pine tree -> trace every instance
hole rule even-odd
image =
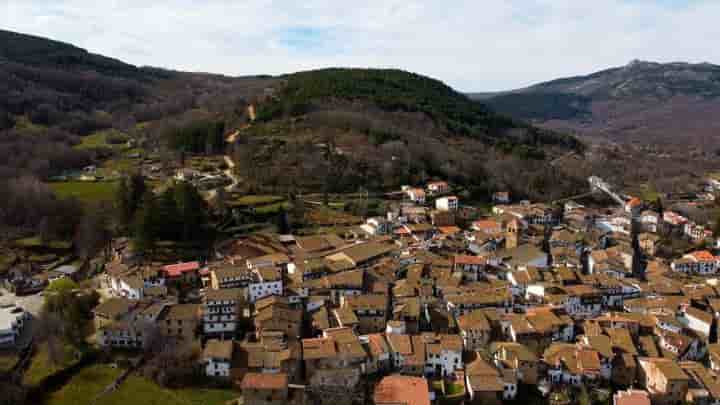
[[[158,225],[157,218],[158,208],[154,197],[151,193],[147,193],[142,204],[142,208],[137,211],[133,229],[133,239],[135,250],[139,253],[153,252],[157,238]]]

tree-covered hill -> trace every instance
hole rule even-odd
[[[388,112],[418,112],[426,114],[450,134],[468,136],[494,144],[512,143],[541,148],[546,145],[554,145],[572,149],[581,149],[581,144],[573,137],[541,129],[496,113],[485,105],[457,92],[440,81],[405,71],[388,69],[350,69],[334,68],[296,73],[283,77],[285,83],[274,102],[269,103],[260,110],[259,118],[266,121],[285,115],[300,115],[324,108],[332,108],[333,101],[348,101],[366,103]]]

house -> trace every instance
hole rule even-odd
[[[289,338],[296,338],[301,336],[302,328],[303,311],[290,306],[286,298],[280,297],[270,296],[257,301],[255,304],[254,323],[255,329],[257,334],[270,331],[282,332]]]
[[[526,384],[537,384],[538,380],[538,357],[529,347],[519,343],[509,342],[493,342],[490,346],[490,353],[496,366],[501,370],[510,371],[520,381]]]
[[[688,393],[685,400],[687,402],[701,404],[716,404],[720,403],[720,382],[716,373],[706,368],[703,364],[696,362],[689,361],[687,362],[681,362],[679,365],[688,376],[689,380]]]
[[[358,337],[366,350],[367,356],[366,371],[368,374],[383,373],[390,371],[392,367],[391,349],[386,339],[384,334],[377,333]]]
[[[252,278],[250,271],[242,266],[228,265],[225,266],[214,268],[210,270],[210,285],[212,289],[235,288],[244,288],[248,286]]]
[[[463,342],[460,336],[452,334],[435,335],[433,334],[424,334],[422,337],[425,344],[426,361],[425,370],[425,375],[431,375],[447,377],[455,373],[455,371],[463,369],[462,352],[463,354]]]
[[[14,347],[22,334],[26,324],[26,321],[30,319],[30,315],[22,308],[15,305],[7,305],[0,307],[0,347]]]
[[[426,188],[427,192],[432,195],[436,195],[446,193],[449,191],[449,186],[447,182],[443,181],[434,181],[436,182],[431,182],[427,183]]]
[[[102,302],[93,309],[94,323],[96,329],[100,329],[105,326],[116,322],[129,313],[137,306],[137,302],[135,302],[123,297],[114,297]]]
[[[515,396],[511,394],[518,392],[516,390],[508,392],[507,398],[505,395],[506,389],[500,371],[492,365],[484,360],[479,354],[475,354],[474,360],[467,364],[465,372],[465,380],[467,391],[472,403],[483,404],[501,404],[503,399],[510,399]]]
[[[192,262],[178,263],[176,264],[163,266],[161,270],[168,282],[172,282],[178,284],[195,285],[199,279],[200,262],[194,261]]]
[[[640,213],[643,206],[643,201],[636,197],[632,197],[626,202],[624,207],[625,211],[633,216],[638,216]]]
[[[328,404],[336,403],[350,396],[354,399],[364,399],[363,375],[365,375],[366,353],[357,336],[349,328],[333,328],[323,331],[323,336],[318,338],[302,339],[303,360],[304,360],[309,391],[322,392],[322,396],[313,398],[317,403]]]
[[[670,264],[673,271],[689,274],[707,275],[714,274],[717,272],[720,259],[705,249],[699,251],[695,251],[685,255],[682,258],[675,260]]]
[[[641,212],[640,219],[640,223],[642,227],[645,232],[653,233],[657,233],[660,229],[661,221],[660,214],[654,211],[646,210]]]
[[[161,331],[165,336],[185,341],[193,341],[196,339],[200,321],[201,309],[200,305],[196,304],[175,304],[168,307],[161,317],[158,322]]]
[[[229,378],[233,358],[234,344],[232,340],[224,340],[210,339],[207,342],[202,354],[202,359],[204,366],[204,372],[206,376],[211,377]]]
[[[367,267],[377,262],[381,259],[390,255],[397,248],[393,245],[388,243],[376,241],[355,244],[325,258],[331,263],[335,263],[344,261],[348,263],[352,268],[357,267]]]
[[[681,403],[685,400],[689,386],[689,378],[677,362],[671,359],[661,358],[638,358],[639,369],[638,376],[639,383],[648,391],[652,404],[672,404]]]
[[[243,404],[250,405],[284,405],[288,403],[289,394],[288,383],[288,376],[283,373],[266,374],[262,373],[247,373],[243,378],[240,385],[242,392],[243,400]]]
[[[392,361],[394,369],[405,375],[424,376],[426,358],[425,349],[425,344],[421,336],[415,335],[411,336],[405,334],[387,333],[386,337],[390,348]]]
[[[510,193],[506,191],[502,191],[498,192],[494,192],[492,196],[492,199],[493,203],[500,204],[509,204],[510,202]]]
[[[283,332],[269,331],[254,334],[248,334],[244,340],[240,342],[236,351],[237,361],[234,362],[233,375],[240,376],[247,372],[270,373],[285,373],[291,383],[302,381],[302,357],[300,341],[294,337],[288,338]]]
[[[586,382],[590,382],[598,380],[601,376],[601,366],[599,353],[595,350],[579,346],[574,344],[560,343],[554,343],[544,351],[542,360],[547,368],[547,379],[553,384],[567,384],[579,386]]]
[[[430,390],[426,379],[422,377],[416,377],[396,375],[384,376],[375,387],[373,398],[374,405],[431,405]]]
[[[386,219],[382,217],[371,217],[366,220],[365,224],[361,225],[361,227],[367,234],[372,236],[389,234],[391,231],[392,223]]]
[[[388,317],[387,312],[389,304],[388,296],[383,294],[363,294],[365,295],[347,296],[341,296],[340,307],[345,308],[352,312],[355,316],[358,322],[358,330],[359,334],[379,333],[384,331]]]
[[[132,300],[140,300],[144,298],[145,283],[144,283],[142,278],[136,273],[126,273],[117,275],[110,276],[110,287],[114,294],[121,297],[125,297]]]
[[[613,399],[613,405],[652,405],[648,394],[646,391],[634,389],[629,389],[622,391],[618,391],[614,394]]]
[[[415,203],[420,205],[424,205],[426,200],[426,194],[424,190],[419,188],[411,188],[406,191],[407,196],[410,200]]]
[[[458,209],[459,205],[459,199],[455,196],[450,196],[446,197],[439,198],[435,201],[436,209],[442,211],[454,211]]]
[[[453,256],[453,271],[462,274],[463,280],[478,281],[481,275],[483,274],[488,261],[487,257],[480,256],[460,255]]]
[[[282,269],[275,267],[263,266],[254,268],[251,275],[251,280],[248,285],[248,291],[249,301],[253,303],[262,298],[273,295],[283,295],[283,278]]]
[[[247,309],[244,290],[239,288],[226,288],[224,289],[214,289],[206,290],[205,294],[202,300],[202,310],[203,332],[204,336],[210,336],[217,335],[230,338],[234,337],[237,331],[237,325],[241,318],[249,316],[249,313],[243,314]]]
[[[474,221],[471,226],[474,231],[480,232],[486,235],[493,236],[500,236],[503,232],[503,228],[501,223],[494,220],[485,219],[483,220]]]
[[[709,339],[711,330],[714,320],[713,316],[711,313],[689,306],[683,306],[681,309],[680,321],[685,327],[694,331],[698,334],[706,339]]]
[[[652,233],[641,233],[638,237],[638,241],[640,249],[647,255],[653,257],[656,253],[658,244],[661,238],[657,235]]]
[[[684,234],[691,239],[696,242],[700,241],[706,238],[712,238],[712,231],[708,229],[704,226],[691,221],[685,223],[683,230]]]
[[[462,337],[465,350],[475,351],[486,347],[490,340],[492,330],[488,320],[484,312],[480,310],[476,310],[458,317],[457,322],[461,337]]]

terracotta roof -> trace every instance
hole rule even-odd
[[[207,360],[210,359],[215,359],[232,360],[234,345],[232,340],[225,340],[223,341],[215,339],[211,339],[206,343],[206,347],[203,351],[203,358]]]
[[[475,330],[490,331],[490,325],[483,311],[476,310],[464,315],[460,316],[458,319],[458,324],[461,330]]]
[[[716,261],[717,259],[713,254],[706,250],[699,250],[701,251],[696,251],[689,254],[687,255],[690,256],[697,261],[702,262],[707,262]]]
[[[456,265],[483,265],[487,263],[487,258],[483,256],[459,255],[454,256],[454,261]]]
[[[195,261],[191,262],[181,263],[171,265],[167,265],[163,267],[163,271],[170,277],[178,277],[185,273],[199,270],[200,266],[199,262]]]
[[[276,373],[272,374],[258,373],[251,373],[246,374],[242,380],[241,387],[244,391],[245,389],[264,390],[283,390],[288,388],[288,376],[284,373]]]
[[[618,391],[614,396],[614,405],[652,405],[648,394],[646,391],[638,390],[633,390],[632,389],[625,391]]]
[[[395,375],[391,375],[383,378],[375,388],[374,396],[373,397],[375,404],[410,405],[430,405],[429,387],[426,378]]]

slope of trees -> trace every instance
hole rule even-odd
[[[370,103],[385,111],[421,112],[426,114],[452,134],[463,135],[481,139],[491,144],[501,141],[526,145],[530,147],[541,147],[545,145],[557,145],[573,149],[582,149],[582,144],[574,137],[540,129],[495,113],[486,106],[461,94],[439,81],[415,74],[397,70],[367,69],[325,69],[298,73],[285,76],[286,84],[277,98],[263,106],[259,112],[259,119],[265,121],[285,116],[301,115],[314,110],[318,103],[340,99]]]
[[[209,225],[209,220],[205,201],[192,184],[185,182],[178,182],[158,196],[149,191],[145,191],[135,210],[131,231],[136,250],[140,252],[152,252],[158,241],[171,241],[202,245],[209,243],[212,238],[212,230]],[[125,215],[121,211],[120,216]]]

